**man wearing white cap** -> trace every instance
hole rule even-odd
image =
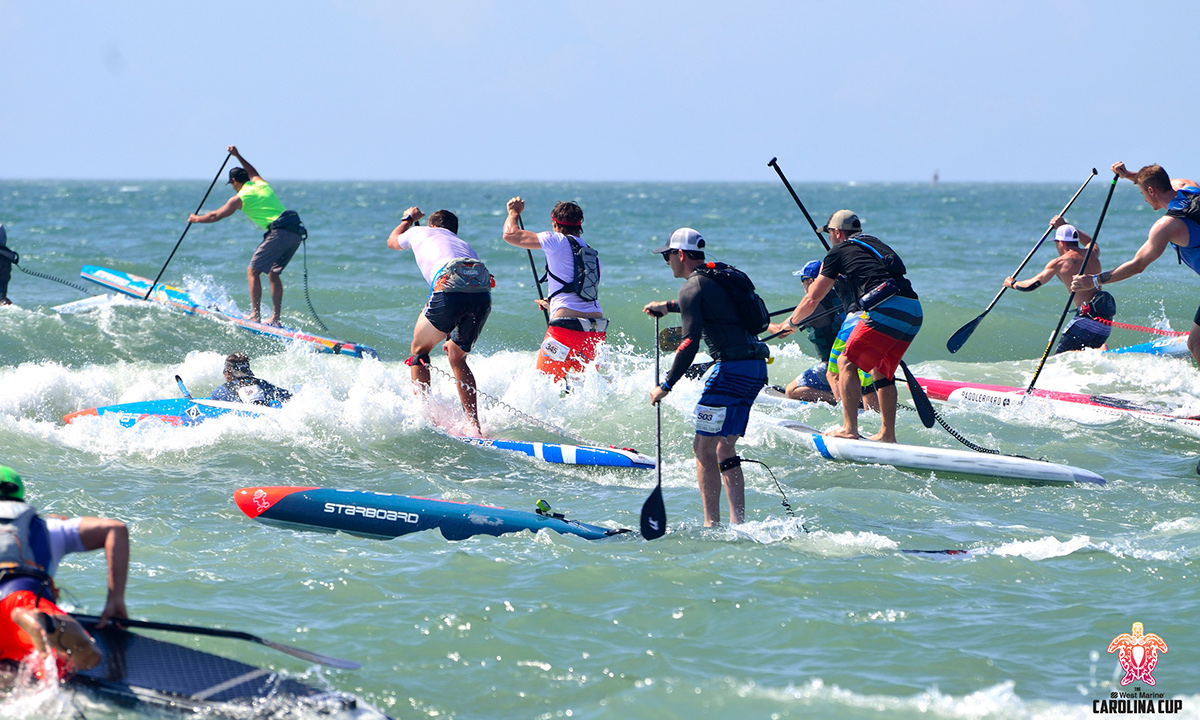
[[[1049,224],[1057,229],[1055,239],[1059,256],[1050,260],[1041,272],[1029,279],[1017,282],[1011,277],[1006,278],[1003,286],[1030,293],[1055,276],[1070,289],[1073,276],[1081,274],[1096,274],[1101,272],[1098,247],[1094,248],[1085,270],[1081,270],[1087,246],[1091,244],[1091,238],[1066,222],[1061,216],[1055,216]],[[1101,320],[1113,320],[1116,308],[1115,300],[1110,294],[1095,287],[1090,287],[1075,291],[1074,299],[1077,309],[1076,314],[1063,332],[1055,353],[1080,350],[1086,348],[1106,349],[1105,343],[1111,332],[1111,325]]]
[[[658,301],[645,304],[644,312],[659,318],[669,312],[681,312],[683,340],[665,380],[649,394],[654,405],[665,397],[691,366],[702,338],[716,364],[695,410],[695,436],[693,446],[706,528],[720,524],[720,496],[723,481],[729,505],[731,524],[742,523],[744,518],[744,481],[735,445],[746,429],[751,406],[767,380],[766,359],[770,353],[766,345],[744,327],[737,305],[747,299],[735,289],[740,281],[753,286],[743,273],[723,264],[705,262],[705,239],[692,228],[681,228],[672,233],[668,244],[655,250],[667,262],[676,278],[686,278],[675,301]]]

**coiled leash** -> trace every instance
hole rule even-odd
[[[735,455],[731,457],[719,462],[718,467],[719,471],[723,473],[740,466],[744,462],[757,464],[762,466],[769,474],[776,485],[782,499],[781,503],[789,517],[795,518],[796,516],[787,498],[783,488],[771,469],[764,462]],[[806,534],[808,531],[807,527],[801,522],[801,528]]]

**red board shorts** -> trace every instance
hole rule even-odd
[[[869,327],[865,322],[857,325],[851,335],[843,352],[844,357],[865,372],[877,371],[888,379],[894,379],[897,368],[904,354],[910,345],[912,340],[905,341],[899,340]]]
[[[548,328],[537,357],[537,369],[553,377],[557,380],[561,380],[570,372],[581,372],[585,364],[594,361],[598,346],[606,340],[606,333],[604,329],[584,330],[563,326],[572,325],[576,328],[584,327],[585,322],[588,327],[607,327],[607,320],[595,319],[561,318],[553,321]]]
[[[19,608],[35,608],[49,614],[68,615],[52,601],[42,598],[27,590],[19,590],[0,600],[0,660],[9,660],[19,663],[36,651],[29,635],[11,619],[12,612]],[[56,655],[60,678],[68,673],[69,659]]]

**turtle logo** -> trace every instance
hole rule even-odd
[[[1123,687],[1135,681],[1140,681],[1152,686],[1156,685],[1156,681],[1151,674],[1157,665],[1159,652],[1165,653],[1169,650],[1167,644],[1157,634],[1144,634],[1142,622],[1133,622],[1131,634],[1122,633],[1113,639],[1108,647],[1107,653],[1116,653],[1121,667],[1126,673],[1120,682]]]

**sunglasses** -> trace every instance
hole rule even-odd
[[[662,256],[665,262],[669,263],[671,255],[675,251],[669,250],[661,253]]]

